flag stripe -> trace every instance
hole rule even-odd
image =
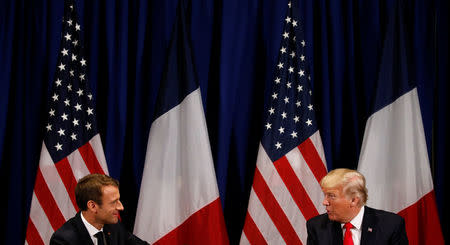
[[[310,138],[307,139],[298,146],[298,148],[309,167],[312,171],[318,182],[326,175],[327,171],[325,166],[315,147]]]
[[[310,139],[320,158],[323,166],[325,168],[325,172],[323,176],[325,176],[328,171],[327,168],[326,163],[325,154],[322,143],[321,138],[320,132],[318,131],[317,131],[312,135],[311,135],[309,139]]]
[[[437,208],[435,204],[435,194],[433,190],[421,198],[414,204],[399,212],[398,214],[405,218],[407,235],[410,242],[416,242],[419,244],[444,244],[444,239],[440,236],[433,233],[441,229],[438,216]]]
[[[296,146],[293,150],[286,154],[286,157],[294,171],[296,176],[303,186],[307,194],[318,212],[319,213],[324,213],[326,208],[322,205],[323,195],[322,190],[320,185],[317,181],[314,175],[306,162],[300,152]]]
[[[32,205],[31,207],[29,220],[32,220],[37,230],[38,234],[44,242],[44,244],[48,244],[49,241],[54,231],[54,230],[51,225],[48,218],[45,213],[38,200],[35,192],[33,192],[32,201]]]
[[[257,162],[257,167],[269,187],[271,192],[292,226],[302,242],[306,242],[307,235],[306,226],[305,227],[306,220],[305,218],[297,206],[295,201],[291,195],[282,178],[279,174],[274,164],[266,153],[265,149],[260,145]],[[257,207],[249,206],[249,212],[257,225],[261,230],[265,239],[270,243],[278,244],[283,240],[267,213],[261,203]],[[295,148],[286,155],[300,154],[299,149]],[[262,215],[267,215],[268,219],[263,222],[256,221]],[[249,202],[255,205],[259,198],[251,198]],[[268,229],[267,224],[269,221],[273,229]],[[315,177],[311,174],[312,179],[315,181]],[[279,238],[274,241],[275,236]],[[305,162],[306,169],[308,168]],[[254,211],[259,209],[259,211]]]
[[[65,219],[54,199],[44,179],[40,168],[38,168],[37,173],[35,187],[34,191],[39,202],[44,211],[49,219],[51,225],[54,230],[56,230],[65,223]]]
[[[162,115],[153,122],[150,131],[138,205],[134,233],[152,244],[181,225],[195,213],[219,197],[214,168],[201,98],[201,92],[199,88],[186,97],[181,103]],[[222,217],[222,209],[218,209],[216,214]],[[226,243],[225,240],[217,240],[216,244],[222,242]],[[202,222],[210,222],[207,218]],[[217,223],[210,224],[213,228]],[[190,228],[196,230],[195,226]],[[196,223],[187,223],[194,225]]]
[[[224,220],[219,216],[223,215],[218,211],[222,211],[220,200],[218,197],[217,199],[194,213],[189,218],[176,228],[175,228],[153,244],[215,244],[219,241],[228,241]],[[204,234],[210,234],[205,236]]]
[[[85,163],[79,151],[77,150],[73,152],[68,156],[67,155],[67,159],[72,169],[72,170],[74,177],[77,181],[81,178],[90,173],[90,172]]]
[[[40,244],[44,245],[44,243],[39,234],[36,228],[36,227],[31,219],[29,219],[27,227],[26,240],[26,241],[31,244],[42,245]]]
[[[253,220],[257,226],[259,228],[264,239],[268,244],[277,244],[281,245],[286,243],[281,236],[277,228],[264,208],[264,207],[257,196],[254,189],[252,187],[250,194],[250,201],[252,205],[248,207],[248,211],[249,215]]]
[[[46,144],[43,143],[42,146],[40,163],[39,168],[51,194],[59,208],[59,210],[66,220],[73,216],[76,212],[75,208],[70,201],[70,197],[59,174],[55,164],[53,162],[47,149]]]
[[[77,183],[77,182],[73,174],[72,169],[69,162],[66,157],[62,159],[62,160],[55,164],[55,166],[68,193],[76,212],[78,212],[78,206],[76,205],[75,192],[75,187]]]
[[[284,240],[288,244],[302,244],[297,235],[294,229],[290,223],[287,217],[273,195],[262,176],[257,167],[255,173],[253,187],[256,194],[274,223]]]
[[[106,175],[109,175],[108,167],[106,161],[104,153],[101,139],[100,134],[97,134],[88,141],[93,150],[97,160],[99,163],[102,169]]]
[[[254,221],[248,212],[247,210],[247,213],[243,230],[246,237],[250,244],[267,244],[267,243],[264,238]]]
[[[63,182],[59,174],[55,164],[53,163],[45,143],[43,145],[41,152],[40,165],[40,169],[43,177],[49,189],[54,200],[59,208],[60,211],[66,220],[75,214],[76,211],[74,206],[70,202],[70,197],[66,190]]]
[[[96,173],[105,174],[96,156],[94,151],[89,142],[82,146],[78,149],[86,165],[90,172],[91,173]]]
[[[241,238],[239,244],[242,245],[251,245],[251,244],[247,238],[245,234],[246,233],[242,233]],[[261,243],[264,244],[268,244],[266,243]]]
[[[304,188],[302,184],[297,177],[285,155],[283,157],[276,161],[275,161],[274,165],[276,169],[286,186],[295,202],[305,218],[307,220],[319,214]]]

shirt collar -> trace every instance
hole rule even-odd
[[[80,212],[80,215],[83,222],[88,231],[88,232],[91,237],[91,238],[95,236],[94,235],[100,231],[103,231],[103,228],[99,230],[88,222],[84,217],[83,214],[83,212]]]
[[[350,222],[356,229],[360,230],[361,228],[363,218],[364,214],[365,207],[363,206],[362,206],[358,213]],[[345,224],[343,223],[341,223],[341,227],[342,229]]]

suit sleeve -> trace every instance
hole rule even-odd
[[[138,237],[133,234],[126,229],[120,221],[115,227],[118,228],[119,233],[123,234],[121,236],[121,238],[122,242],[119,244],[130,245],[147,245],[150,243],[146,243],[148,242],[142,240]]]
[[[126,241],[126,245],[150,245],[147,242],[142,240],[130,232],[128,232],[128,237]]]
[[[391,244],[396,245],[407,245],[409,244],[406,232],[405,225],[405,221],[401,216],[399,224],[394,232],[392,236],[391,243]]]
[[[54,233],[51,238],[50,241],[49,245],[67,245],[69,244],[66,240],[61,237],[60,237],[55,233]]]

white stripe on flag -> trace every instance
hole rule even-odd
[[[247,238],[245,234],[246,233],[242,233],[241,240],[240,238],[240,243],[238,244],[243,245],[250,245],[250,243]]]
[[[35,226],[37,230],[38,234],[44,242],[45,244],[49,244],[50,240],[51,237],[54,231],[51,225],[38,200],[34,192],[33,192],[31,209],[30,210],[30,218],[35,225]]]
[[[76,180],[77,181],[83,177],[89,174],[90,174],[90,172],[85,163],[83,158],[78,150],[76,150],[70,154],[67,158],[68,161],[72,170],[74,176]]]
[[[39,167],[41,171],[43,177],[51,193],[53,198],[65,219],[66,220],[72,217],[76,214],[76,210],[71,201],[66,189],[56,168],[44,143],[43,142]]]
[[[151,243],[156,241],[181,224],[191,215],[219,197],[206,125],[200,93],[200,89],[197,89],[190,94],[178,105],[155,120],[151,126],[139,199],[134,230],[135,234]]]
[[[326,162],[325,154],[324,151],[320,134],[320,131],[318,130],[312,135],[311,135],[310,139],[312,142],[318,154],[319,155],[322,162],[325,166],[326,170],[327,169]]]
[[[89,144],[90,144],[101,167],[106,175],[109,175],[109,173],[105,157],[101,140],[100,134],[96,134],[90,141],[89,139]]]
[[[313,173],[306,162],[301,154],[300,150],[297,147],[285,155],[291,165],[297,177],[300,181],[316,209],[319,213],[325,213],[325,208],[322,204],[323,199],[323,195],[322,190]],[[306,226],[302,226],[303,229],[306,233]]]
[[[413,89],[389,105],[372,115],[367,122],[359,163],[358,170],[365,175],[369,192],[369,196],[368,205],[376,208],[388,210],[394,212],[398,212],[413,204],[426,194],[433,190],[433,185],[428,159],[428,155],[417,92],[417,89]]]
[[[254,191],[252,187],[250,195],[250,202],[253,204],[248,207],[248,212],[251,217],[260,231],[265,240],[269,244],[285,244],[285,242],[268,214]]]
[[[263,176],[264,180],[269,187],[275,198],[283,211],[286,215],[290,223],[294,228],[295,232],[302,241],[306,242],[307,233],[305,225],[306,221],[304,217],[299,208],[295,202],[286,186],[277,171],[272,162],[266,153],[264,148],[260,145],[257,163],[258,168]],[[296,150],[299,152],[297,147],[290,152],[293,156],[296,153],[291,153]]]

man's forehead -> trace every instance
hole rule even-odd
[[[325,193],[330,193],[337,194],[341,192],[342,187],[331,187],[325,188],[327,187],[323,187],[322,190]]]
[[[111,185],[105,185],[107,186],[103,186],[102,189],[103,194],[116,193],[116,192],[119,193],[119,189],[115,186]]]

